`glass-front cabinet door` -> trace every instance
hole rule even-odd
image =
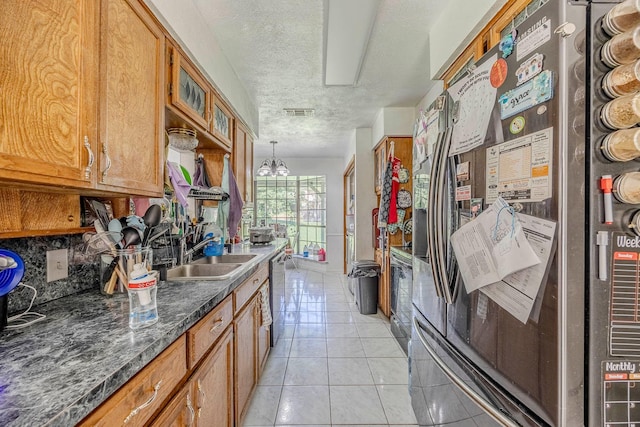
[[[196,70],[176,49],[172,49],[171,58],[171,84],[170,95],[171,103],[190,118],[207,130],[211,119],[211,114],[208,108],[211,95],[211,91],[209,86]]]
[[[212,96],[212,105],[213,119],[211,125],[211,131],[222,143],[228,147],[231,147],[233,139],[233,117],[229,109],[222,103],[221,99]]]

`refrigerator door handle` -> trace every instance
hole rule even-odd
[[[513,427],[518,427],[520,426],[504,414],[483,397],[468,386],[465,381],[456,375],[437,354],[427,342],[423,334],[423,329],[418,319],[414,316],[413,321],[419,340],[427,351],[430,356],[436,364],[451,381],[454,384],[475,403],[479,406],[490,416],[497,422],[504,426]]]
[[[437,159],[437,169],[438,169],[436,181],[435,196],[436,203],[434,215],[435,219],[434,223],[436,232],[435,235],[436,246],[435,251],[437,255],[435,262],[439,275],[440,286],[447,304],[453,303],[453,297],[450,286],[448,282],[446,262],[444,255],[446,251],[444,235],[445,231],[444,216],[444,204],[443,200],[445,196],[446,171],[448,164],[448,155],[450,144],[452,131],[449,127],[445,133],[439,157]]]
[[[433,156],[434,160],[432,164],[428,198],[427,213],[427,247],[437,296],[440,298],[444,297],[442,286],[439,277],[439,270],[437,264],[438,255],[436,249],[435,242],[434,231],[436,230],[435,219],[436,202],[437,196],[436,191],[438,175],[438,162],[443,143],[442,133],[438,138],[439,140],[434,151]]]

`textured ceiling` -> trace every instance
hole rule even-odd
[[[385,107],[414,107],[428,91],[430,84],[428,77],[429,63],[428,41],[429,25],[435,19],[446,2],[441,0],[382,0],[372,32],[358,82],[356,86],[324,86],[323,63],[324,2],[320,0],[192,0],[210,25],[231,65],[259,110],[259,138],[254,145],[256,162],[271,154],[270,140],[277,140],[276,155],[280,157],[343,157],[354,128],[371,127],[379,110]],[[315,117],[287,117],[283,108],[315,108]]]

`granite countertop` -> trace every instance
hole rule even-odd
[[[287,244],[287,239],[277,239],[272,245],[244,247],[236,244],[231,253],[254,253],[259,255],[246,263],[238,273],[229,279],[220,281],[161,282],[158,286],[157,297],[159,320],[155,325],[134,331],[128,327],[129,303],[126,293],[108,297],[102,295],[96,290],[66,297],[38,306],[34,310],[47,316],[45,320],[21,330],[0,332],[0,426],[68,426],[76,424],[97,407],[220,302],[257,269],[259,264],[268,260]]]

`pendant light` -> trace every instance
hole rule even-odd
[[[270,175],[271,177],[282,176],[288,176],[289,170],[283,160],[275,158],[275,144],[277,144],[277,141],[269,141],[273,146],[273,153],[271,159],[265,159],[257,171],[258,176],[265,176]]]

